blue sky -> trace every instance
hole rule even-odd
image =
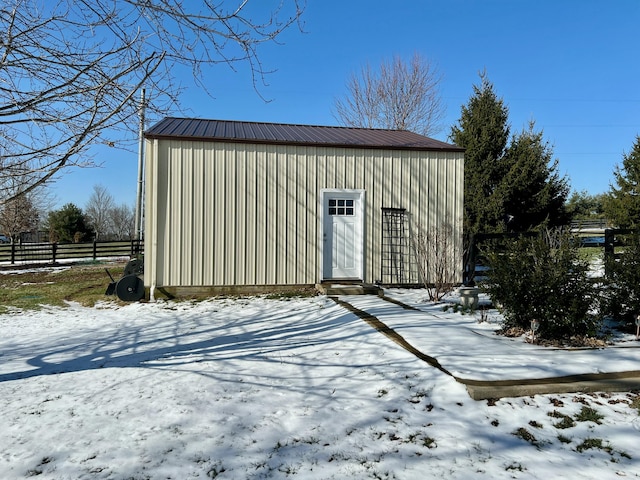
[[[442,132],[434,137],[447,142],[451,126],[459,119],[461,106],[467,103],[479,81],[479,72],[485,70],[497,93],[508,106],[512,134],[519,131],[532,119],[552,147],[562,175],[566,175],[573,190],[601,193],[609,189],[615,165],[622,161],[622,154],[630,150],[640,130],[639,0],[533,0],[412,0],[381,1],[375,0],[307,0],[302,33],[294,27],[283,35],[280,44],[264,44],[260,53],[265,68],[276,70],[267,77],[268,86],[260,87],[260,93],[271,101],[266,104],[254,90],[246,68],[232,70],[223,64],[207,72],[206,81],[215,98],[209,97],[184,77],[183,81],[188,88],[182,98],[182,110],[175,115],[222,119],[326,125],[338,124],[332,113],[335,98],[344,94],[347,78],[367,63],[374,66],[396,54],[409,60],[416,51],[437,64],[443,76],[441,93],[447,109]],[[105,185],[118,202],[134,204],[137,181],[137,154],[110,149],[96,150],[96,160],[103,163],[101,168],[69,170],[51,188],[59,206],[70,201],[83,208],[96,184]],[[281,0],[251,0],[277,5]]]

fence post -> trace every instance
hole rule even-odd
[[[464,283],[465,286],[475,286],[474,276],[475,278],[476,258],[476,239],[475,234],[471,234],[469,241],[468,251],[467,256],[467,260]]]
[[[57,245],[55,242],[51,244],[52,248],[52,263],[56,263]]]
[[[138,239],[132,239],[131,242],[131,256],[137,256],[141,251],[142,240]]]
[[[93,245],[93,260],[95,261],[97,257],[97,242],[94,238]]]
[[[12,242],[11,245],[11,264],[15,264],[16,243],[17,242]]]
[[[609,275],[609,266],[610,262],[615,261],[615,229],[604,229],[604,251],[605,273],[605,277]]]

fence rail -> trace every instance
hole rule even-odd
[[[95,259],[104,257],[125,256],[134,256],[143,252],[143,242],[138,240],[129,241],[113,241],[63,244],[53,243],[13,243],[0,245],[0,264],[54,263],[64,259],[87,258]]]
[[[579,241],[578,245],[582,248],[584,247],[601,248],[603,251],[603,256],[605,267],[605,276],[607,275],[606,268],[610,261],[620,257],[615,247],[624,247],[626,244],[622,237],[637,232],[631,229],[626,229],[604,228],[602,235],[586,237],[575,236]],[[521,232],[515,233],[477,234],[472,236],[470,242],[467,257],[465,261],[464,284],[473,284],[476,273],[476,268],[483,264],[483,260],[480,245],[487,241],[499,239],[516,238],[526,236],[532,237],[538,235],[538,232]]]

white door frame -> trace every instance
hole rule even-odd
[[[350,279],[364,280],[364,247],[365,225],[365,190],[361,189],[322,189],[320,192],[320,206],[321,236],[320,240],[321,248],[321,280],[341,279]],[[352,276],[338,276],[334,275],[333,263],[333,218],[328,211],[328,199],[333,196],[354,199],[355,216],[359,221],[356,233],[360,238],[356,238],[355,246],[354,258],[356,266],[355,271],[357,273]]]

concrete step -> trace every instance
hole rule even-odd
[[[381,288],[375,285],[358,283],[349,284],[328,282],[323,282],[316,285],[316,289],[321,293],[328,296],[357,295],[378,295],[382,292]]]

